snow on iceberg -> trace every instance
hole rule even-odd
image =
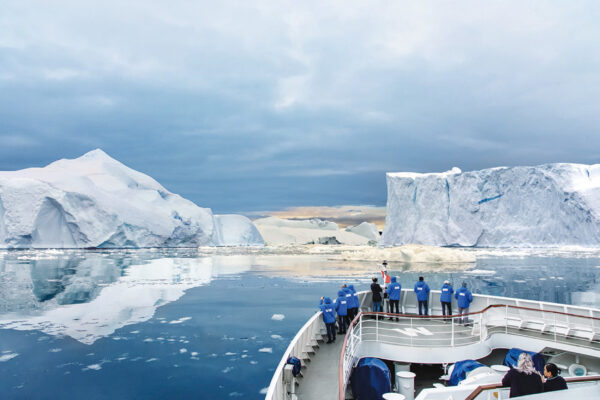
[[[32,168],[16,171],[0,172],[0,248],[77,248],[96,247],[100,248],[129,247],[182,247],[208,245],[220,245],[220,238],[225,237],[230,241],[234,241],[231,233],[217,229],[215,219],[210,209],[199,207],[192,202],[168,191],[151,177],[127,167],[97,148],[76,159],[65,159],[54,162],[43,168]],[[238,238],[237,243],[243,244],[243,239]]]
[[[378,241],[380,237],[378,228],[375,224],[371,223],[365,221],[358,225],[354,226],[350,226],[346,228],[346,232],[351,232],[359,235],[365,237],[370,240]]]
[[[241,215],[230,214],[228,215],[215,215],[215,229],[216,234],[213,241],[215,245],[222,246],[260,246],[264,245],[263,239],[256,227],[249,218]]]
[[[502,167],[462,173],[458,168],[439,174],[387,173],[388,192],[386,224],[380,244],[390,246],[412,243],[432,245],[449,245],[491,247],[553,246],[571,245],[600,246],[600,164],[590,165],[560,163],[528,167]]]

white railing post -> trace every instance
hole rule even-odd
[[[480,312],[480,331],[480,342],[483,342],[483,312]]]
[[[557,313],[553,313],[554,315],[554,324],[553,328],[554,336],[554,340],[556,343],[557,339],[556,332],[557,331],[556,314]]]
[[[508,331],[508,305],[505,305],[505,332],[507,335]]]
[[[455,344],[455,318],[457,317],[452,317],[450,321],[451,321],[451,346],[454,346]]]

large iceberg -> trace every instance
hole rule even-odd
[[[529,167],[502,167],[462,173],[458,168],[444,173],[419,174],[415,173],[387,173],[388,192],[386,224],[380,243],[386,247],[411,243],[446,246],[513,247],[532,246],[558,246],[565,245],[600,246],[600,164],[590,165],[560,163]]]
[[[186,247],[229,244],[248,245],[262,244],[262,238],[256,233],[250,237],[233,238],[231,232],[223,232],[222,229],[233,228],[242,233],[250,229],[251,221],[241,216],[235,219],[235,224],[225,224],[207,208],[202,208],[176,194],[171,193],[151,177],[127,167],[98,149],[90,152],[77,159],[65,159],[54,162],[43,168],[32,168],[16,171],[0,172],[0,248],[98,248],[131,247]]]

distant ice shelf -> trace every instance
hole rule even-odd
[[[590,165],[560,163],[528,167],[502,167],[462,173],[458,168],[439,174],[387,173],[388,192],[386,224],[380,243],[386,247],[410,243],[445,246],[504,247],[531,247],[575,245],[580,246],[600,246],[600,164]]]
[[[170,192],[149,176],[131,169],[97,149],[75,159],[65,159],[54,162],[43,168],[32,168],[16,171],[0,172],[0,248],[96,248],[181,247],[237,245],[264,245],[262,238],[250,220],[243,216],[214,216],[209,208],[202,208],[176,194]]]

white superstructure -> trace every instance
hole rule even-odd
[[[353,322],[343,344],[319,346],[325,330],[320,313],[316,313],[305,325],[291,343],[273,377],[265,400],[310,399],[352,399],[348,384],[352,369],[362,357],[374,357],[397,363],[405,370],[412,363],[447,366],[464,359],[493,359],[494,352],[515,347],[541,353],[564,370],[563,374],[569,381],[569,390],[562,393],[563,398],[589,396],[590,391],[599,397],[600,361],[600,310],[560,304],[474,294],[467,323],[458,317],[446,318],[440,316],[439,290],[430,292],[430,317],[418,317],[415,294],[410,290],[403,290],[401,300],[401,315],[391,321],[389,313],[368,313],[370,306],[370,292],[359,293],[362,312]],[[445,386],[449,373],[441,374],[439,382],[432,382],[429,388],[420,388],[416,400],[508,398],[507,389],[497,387],[504,373],[502,367],[491,366],[471,375],[457,386]],[[293,378],[284,370],[288,356],[300,357],[306,367],[301,377]],[[582,366],[577,372],[585,371],[585,376],[569,377],[570,366]],[[331,382],[331,369],[337,370],[337,382]]]

